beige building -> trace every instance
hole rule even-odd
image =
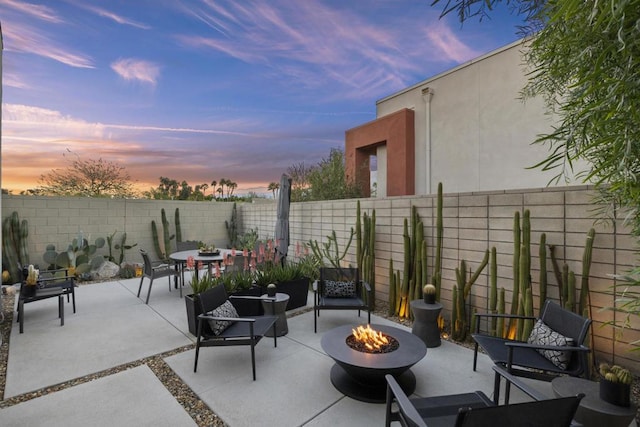
[[[365,189],[370,179],[361,166],[374,154],[377,159],[377,197],[435,194],[439,182],[446,183],[447,192],[487,191],[545,187],[557,173],[528,168],[548,156],[548,146],[532,143],[539,134],[550,132],[552,123],[541,99],[522,100],[519,93],[528,81],[522,52],[525,48],[522,39],[377,101],[377,119],[346,132],[347,173],[352,177],[355,173]]]

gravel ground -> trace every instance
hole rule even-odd
[[[147,365],[155,374],[169,391],[189,414],[197,425],[202,427],[211,426],[227,426],[170,368],[163,359],[169,356],[194,349],[194,345],[185,346],[170,351],[122,365],[90,375],[72,380],[53,386],[10,398],[5,400],[4,395],[11,329],[13,325],[13,310],[15,302],[14,295],[4,295],[2,307],[4,318],[0,323],[0,333],[2,337],[2,345],[0,345],[0,409],[4,408],[48,394],[132,368],[142,365]],[[383,302],[377,302],[375,314],[406,326],[411,326],[411,321],[388,315],[388,306]],[[632,385],[632,401],[638,403],[640,396],[640,382],[636,376]],[[311,306],[306,310],[298,312],[294,315],[301,314],[312,310]],[[471,342],[455,344],[471,347]],[[640,409],[636,418],[640,426]]]

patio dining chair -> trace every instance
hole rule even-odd
[[[190,240],[186,241],[176,242],[176,248],[178,252],[186,251],[191,250],[197,250],[199,247],[199,242],[197,241]],[[181,280],[181,284],[183,287],[185,282],[184,277],[184,273],[186,269],[186,261],[182,262],[178,261],[174,261],[178,268],[180,272]],[[177,288],[177,283],[176,286]]]
[[[198,316],[198,328],[195,352],[194,373],[197,369],[200,347],[229,346],[247,345],[251,347],[251,362],[254,382],[256,380],[255,347],[270,329],[273,333],[274,347],[277,347],[277,339],[276,322],[278,318],[275,314],[275,298],[244,296],[228,296],[224,285],[218,285],[198,295],[201,304],[202,314]],[[229,299],[249,299],[271,301],[271,310],[269,315],[246,317],[240,317]]]
[[[521,427],[564,427],[573,425],[573,419],[583,395],[551,399],[535,400],[523,403],[499,406],[492,401],[481,391],[459,394],[419,398],[409,398],[404,392],[392,375],[386,375],[387,385],[385,426],[390,427],[392,422],[398,422],[405,427],[451,426],[460,427],[487,427],[498,426]],[[513,384],[522,388],[524,392],[528,394],[528,387],[514,379]]]
[[[361,310],[366,310],[368,315],[368,323],[371,323],[372,300],[371,289],[369,284],[359,279],[359,273],[357,268],[332,268],[324,267],[320,269],[320,277],[318,281],[314,286],[314,332],[317,332],[317,319],[320,315],[320,311],[325,310],[357,310],[359,317]]]
[[[539,319],[525,316],[482,313],[476,313],[476,331],[472,335],[475,342],[473,365],[473,370],[476,371],[478,350],[481,347],[496,365],[504,367],[507,372],[514,375],[544,381],[550,381],[559,375],[583,376],[588,373],[587,353],[591,350],[584,345],[592,321],[564,308],[551,300],[547,300],[542,309]],[[535,324],[527,342],[517,341],[506,338],[498,337],[479,332],[482,318],[498,317],[533,320]],[[505,402],[509,401],[509,381],[505,390]]]
[[[173,266],[166,264],[160,264],[154,265],[150,259],[148,254],[144,249],[140,249],[141,256],[143,257],[144,266],[143,267],[143,273],[140,282],[139,288],[137,293],[137,297],[140,297],[143,282],[146,277],[150,280],[148,291],[145,303],[149,303],[150,294],[153,282],[156,278],[168,277],[169,283],[169,291],[171,291],[171,277],[174,277],[176,280],[180,278],[180,273]],[[179,286],[180,292],[180,297],[182,297],[182,286]]]

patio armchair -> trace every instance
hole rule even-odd
[[[69,274],[69,270],[65,267],[60,269],[48,270],[40,270],[37,285],[39,289],[58,288],[63,288],[63,294],[67,296],[67,302],[72,302],[73,313],[76,313],[75,290],[76,285],[75,282],[75,276]]]
[[[275,298],[244,296],[228,296],[224,285],[218,285],[198,295],[203,313],[198,316],[198,328],[195,352],[194,373],[197,369],[200,347],[229,346],[236,346],[243,345],[250,346],[253,380],[256,381],[255,347],[270,329],[273,333],[274,347],[277,347],[277,339],[276,322],[278,318],[275,314]],[[240,317],[230,301],[231,298],[236,299],[257,299],[271,302],[270,315],[247,317]]]
[[[137,297],[140,297],[143,282],[146,277],[150,280],[148,291],[145,303],[149,303],[150,294],[153,282],[156,278],[168,277],[169,283],[169,291],[171,291],[171,277],[174,277],[177,281],[180,277],[180,273],[173,266],[162,263],[158,263],[154,266],[145,250],[140,249],[144,264],[143,269],[143,273],[140,282],[139,288],[137,293]],[[180,297],[182,297],[182,286],[179,286],[180,292]]]
[[[561,375],[582,376],[588,373],[587,353],[591,350],[584,345],[592,320],[583,317],[564,308],[551,300],[547,300],[542,309],[539,319],[525,316],[482,313],[476,313],[476,331],[472,335],[475,342],[473,365],[474,372],[477,366],[477,354],[480,346],[496,365],[502,366],[509,374],[545,381],[550,381],[554,378]],[[536,322],[527,342],[516,341],[505,338],[492,336],[480,332],[480,325],[482,318],[493,318],[500,317],[508,319],[530,319]],[[510,382],[508,382],[505,391],[505,402],[508,403]]]
[[[368,315],[368,323],[371,323],[372,298],[370,285],[366,282],[359,280],[359,273],[357,268],[334,268],[322,267],[320,270],[320,278],[314,286],[314,332],[317,332],[317,319],[320,315],[320,311],[325,310],[357,310],[359,317],[361,310],[366,310]]]
[[[390,427],[392,422],[398,422],[405,427],[449,426],[463,427],[498,426],[521,427],[559,427],[570,426],[583,395],[552,399],[535,400],[523,403],[499,406],[480,391],[469,393],[409,399],[392,375],[386,375],[387,385],[385,427]],[[536,392],[514,378],[511,378],[514,384],[528,394],[538,397],[542,397]]]

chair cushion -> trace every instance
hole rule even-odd
[[[538,320],[534,326],[528,339],[528,344],[551,346],[571,346],[574,344],[572,338],[568,338],[552,329],[540,320]],[[545,350],[539,349],[538,352],[559,368],[563,370],[567,368],[571,357],[571,352],[565,351]]]
[[[325,280],[324,284],[325,296],[331,298],[356,297],[356,287],[354,281],[339,281]]]
[[[217,308],[211,311],[210,315],[215,317],[239,318],[238,314],[236,310],[229,300],[227,300]],[[226,329],[231,325],[232,321],[213,320],[209,320],[209,324],[212,331],[214,335],[219,335]]]

